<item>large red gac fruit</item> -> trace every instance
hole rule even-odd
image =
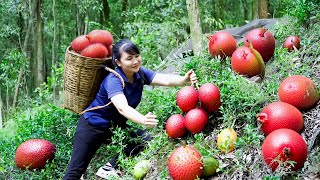
[[[319,101],[320,95],[315,85],[312,80],[304,76],[300,75],[294,75],[288,77],[282,81],[280,85],[278,90],[278,94],[280,101],[289,103],[290,104],[294,106],[300,110],[305,110],[310,108],[313,106]]]
[[[289,52],[293,50],[294,50],[294,46],[297,50],[300,49],[300,40],[298,36],[289,36],[285,41],[283,47],[287,49],[288,51]]]
[[[248,47],[244,47],[244,46],[236,49],[236,51],[232,54],[231,61],[231,66],[233,70],[237,73],[250,77],[258,75],[264,76],[265,65],[263,61],[264,60],[260,60],[261,56],[256,50],[255,52],[251,49]]]
[[[217,32],[212,35],[208,37],[209,41],[208,46],[209,52],[213,58],[214,57],[220,56],[223,60],[224,59],[228,56],[230,57],[237,47],[237,44],[235,39],[230,33],[226,32],[220,32]]]
[[[212,83],[206,83],[202,85],[201,86],[198,91],[199,96],[199,100],[201,104],[201,106],[205,111],[209,113],[216,112],[220,106],[221,103],[220,98],[220,92],[219,87]]]
[[[279,162],[283,166],[288,167],[289,165],[288,161],[293,161],[295,162],[294,166],[290,168],[294,171],[298,170],[304,166],[304,162],[306,161],[308,152],[307,145],[305,141],[300,134],[290,129],[277,129],[269,134],[265,139],[262,145],[262,154],[265,162],[274,172],[279,165]]]
[[[208,115],[205,110],[204,110],[200,108],[196,108],[191,110],[185,115],[185,125],[188,130],[193,134],[201,132],[204,129],[208,122]]]
[[[79,52],[80,52],[85,48],[90,45],[90,42],[86,35],[82,35],[77,37],[71,42],[71,46],[74,51]]]
[[[173,114],[175,115],[170,116],[167,121],[166,124],[166,131],[169,137],[173,139],[176,138],[180,138],[184,136],[187,131],[186,127],[185,126],[185,119],[182,115],[178,114]]]
[[[277,129],[286,128],[291,129],[299,133],[303,129],[304,123],[303,117],[301,112],[295,107],[290,104],[283,102],[274,102],[272,103],[267,105],[261,112],[262,113],[257,114],[257,118],[262,124],[261,129],[263,133],[267,135],[273,131]]]
[[[96,44],[92,44],[88,46],[84,49],[82,50],[81,55],[86,57],[95,58],[106,58],[108,55],[108,51],[107,49],[103,44],[99,43],[94,43]]]
[[[92,43],[101,43],[105,45],[107,47],[111,45],[112,45],[113,41],[113,37],[111,33],[109,31],[105,30],[92,30],[87,36],[90,42],[90,43],[94,44]]]
[[[198,103],[198,93],[196,89],[192,86],[186,86],[182,88],[178,91],[176,98],[176,101],[178,106],[183,112],[187,112],[192,109],[196,107]]]
[[[26,169],[26,168],[30,170],[35,169],[39,169],[44,168],[47,162],[47,161],[51,161],[54,157],[56,149],[55,145],[49,141],[48,140],[40,139],[31,139],[24,142],[18,147],[16,151],[15,160],[17,167],[22,169]]]
[[[245,46],[249,47],[249,44],[248,39],[252,44],[254,49],[258,51],[261,55],[263,59],[264,62],[266,62],[273,56],[275,49],[275,39],[272,33],[265,28],[257,28],[248,32],[248,33],[244,39],[244,46]]]
[[[201,161],[201,155],[197,150],[192,147],[188,146],[181,146],[174,150],[174,152],[170,155],[168,163],[168,167],[169,173],[174,180],[193,180],[200,177],[202,173],[203,169],[203,165]]]

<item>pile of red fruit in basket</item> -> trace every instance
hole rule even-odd
[[[78,53],[83,56],[91,58],[105,58],[110,57],[112,53],[112,49],[113,37],[111,33],[109,31],[105,30],[101,30],[97,29],[99,30],[93,30],[86,35],[81,35],[77,37],[71,42],[71,46],[72,50]]]

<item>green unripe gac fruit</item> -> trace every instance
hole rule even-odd
[[[139,180],[143,179],[146,175],[151,166],[151,164],[149,160],[143,160],[139,162],[134,166],[134,178],[135,180]]]
[[[214,174],[219,166],[219,161],[212,157],[203,157],[202,161],[203,163],[204,168],[203,169],[202,176],[210,176]]]

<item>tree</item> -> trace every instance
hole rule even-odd
[[[198,6],[198,1],[196,0],[188,0],[186,1],[188,13],[188,18],[190,27],[190,31],[192,43],[192,48],[194,52],[195,55],[199,55],[201,53],[202,49],[202,36],[203,38],[200,22]]]
[[[32,32],[32,28],[34,25],[33,20],[34,22],[34,11],[37,5],[37,3],[33,3],[33,5],[31,0],[28,0],[29,7],[28,8],[27,13],[28,18],[26,18],[27,20],[27,28],[26,28],[24,40],[22,45],[20,45],[21,49],[21,51],[27,58],[27,53],[28,45],[30,41],[30,37]],[[19,94],[19,89],[23,76],[25,73],[25,67],[20,67],[19,73],[16,85],[15,86],[15,91],[12,105],[14,109],[16,106]],[[24,23],[23,21],[24,21],[22,16],[20,16],[21,25],[25,24]],[[21,29],[24,29],[22,26]],[[20,37],[22,34],[21,32]]]
[[[267,0],[259,0],[258,3],[258,9],[259,19],[264,19],[269,18],[269,1]]]
[[[45,66],[43,48],[43,20],[41,14],[41,10],[43,2],[43,0],[37,0],[36,14],[37,24],[36,22],[37,32],[37,69],[36,86],[39,87],[45,80]]]

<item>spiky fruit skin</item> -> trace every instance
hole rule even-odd
[[[134,166],[133,175],[134,173],[134,179],[137,180],[142,180],[146,175],[151,166],[151,162],[148,160],[143,160],[139,162]]]
[[[174,151],[170,156],[168,162],[168,169],[171,176],[174,180],[193,180],[197,178],[200,178],[201,175],[203,170],[203,166],[201,162],[201,155],[197,150],[192,147],[188,146],[181,146],[174,150]]]
[[[203,109],[199,108],[197,108],[190,110],[185,116],[185,125],[188,130],[193,134],[199,133],[200,132],[204,129],[208,122],[208,114]]]
[[[299,133],[303,129],[304,123],[303,116],[301,112],[295,107],[290,104],[283,102],[273,102],[265,107],[257,116],[259,121],[262,123],[261,128],[262,132],[267,135],[274,131],[274,130],[284,128],[291,129]]]
[[[305,162],[307,158],[307,145],[305,141],[300,134],[290,129],[279,129],[270,133],[265,139],[262,145],[262,154],[265,162],[274,172],[280,164],[277,162],[293,161],[297,163],[292,167],[293,172],[303,167]]]
[[[289,52],[293,50],[295,49],[293,48],[295,45],[296,49],[300,49],[300,40],[298,36],[289,36],[285,41],[283,47],[287,49],[288,51]]]
[[[27,168],[30,170],[35,169],[39,169],[44,168],[47,162],[47,160],[50,161],[53,159],[55,154],[56,148],[54,144],[47,140],[41,139],[30,139],[20,144],[16,151],[15,158],[16,166],[24,170]]]
[[[107,47],[108,52],[108,56],[112,56],[112,50],[113,46],[111,45]]]
[[[208,48],[210,53],[212,57],[216,57],[220,56],[223,60],[224,59],[228,56],[230,57],[237,47],[237,43],[235,39],[230,33],[226,32],[217,32],[207,38],[209,39]]]
[[[166,124],[166,132],[170,138],[174,139],[175,138],[180,138],[184,136],[187,131],[186,127],[185,126],[185,119],[182,115],[178,114],[173,114],[175,115],[170,116],[167,121]]]
[[[90,32],[87,36],[90,42],[90,43],[94,44],[92,43],[101,43],[105,45],[107,47],[111,45],[112,45],[113,41],[113,37],[111,33],[109,31],[105,30],[94,30]]]
[[[318,91],[315,85],[312,80],[304,76],[300,75],[295,75],[287,77],[285,80],[284,79],[281,83],[278,90],[278,94],[280,101],[289,103],[290,104],[294,106],[300,110],[305,110],[310,108],[316,104],[319,100],[320,96]]]
[[[199,100],[201,104],[201,106],[205,111],[209,113],[216,112],[220,106],[221,103],[220,98],[220,91],[218,87],[215,84],[211,83],[206,83],[202,85],[201,86],[198,91],[199,96]]]
[[[252,44],[254,49],[255,49],[260,53],[262,57],[264,62],[266,62],[273,56],[275,49],[275,39],[272,33],[266,29],[264,28],[257,28],[250,31],[249,31],[244,40],[244,46],[250,47],[249,46],[249,44],[248,39]]]
[[[202,160],[204,168],[202,174],[202,176],[210,176],[214,174],[219,166],[219,161],[212,157],[205,157],[203,158],[202,159]]]
[[[85,48],[90,45],[90,42],[86,35],[82,35],[77,37],[71,42],[71,46],[74,51],[79,52],[80,52]]]
[[[264,70],[264,64],[261,64],[256,56],[250,48],[246,47],[243,46],[236,49],[236,51],[232,54],[231,61],[231,66],[234,71],[242,75],[244,75],[250,77],[262,74]]]
[[[196,107],[198,103],[198,93],[196,89],[192,86],[186,86],[182,88],[178,91],[176,98],[176,101],[178,106],[183,112],[187,112],[192,109]]]
[[[84,49],[82,50],[81,55],[86,57],[95,58],[106,58],[108,55],[108,51],[107,49],[103,44],[99,43],[94,43],[96,44],[92,44],[88,46]]]
[[[227,129],[223,129],[218,135],[217,143],[218,147],[218,148],[221,152],[226,153],[233,151],[235,148],[235,144],[234,144],[237,138],[237,134],[236,133],[233,129],[229,128],[225,128]]]

